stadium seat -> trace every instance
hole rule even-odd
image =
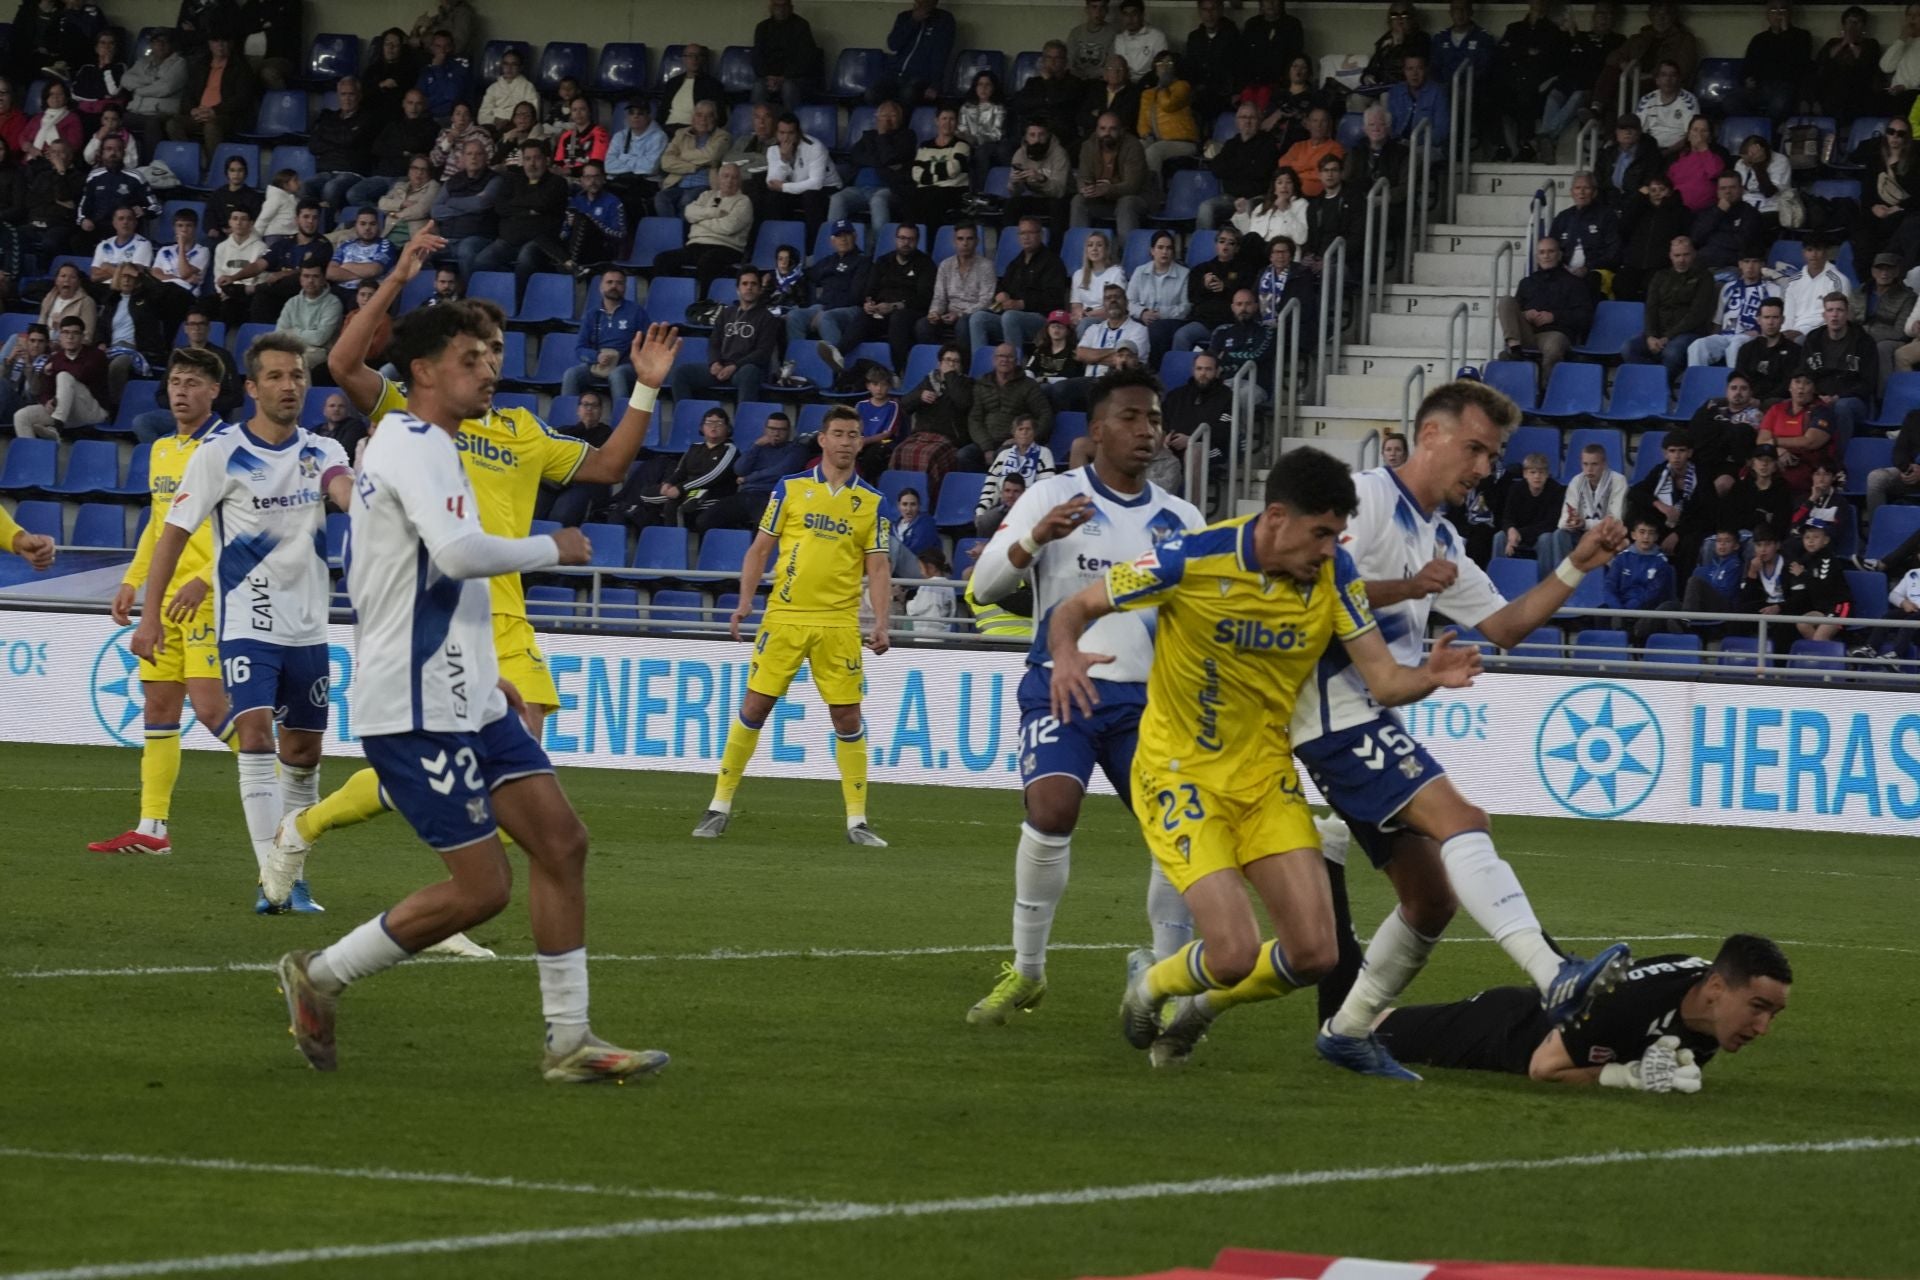
[[[1596,415],[1603,406],[1603,368],[1596,364],[1584,364],[1564,361],[1557,365],[1549,379],[1544,397],[1535,411],[1537,416],[1548,419],[1576,419]]]
[[[702,535],[695,565],[696,570],[738,575],[741,570],[747,550],[755,535],[749,530],[715,529]]]
[[[1012,63],[1008,84],[1002,87],[1008,95],[1016,94],[1039,70],[1039,64],[1043,54],[1039,51],[1028,50],[1017,54]]]
[[[26,331],[29,325],[37,322],[35,314],[30,312],[0,312],[0,344]]]
[[[1515,599],[1529,591],[1540,581],[1540,567],[1537,560],[1501,557],[1490,560],[1487,566],[1487,572],[1497,590],[1508,599]]]
[[[563,333],[550,333],[542,340],[533,372],[524,380],[528,384],[545,389],[557,389],[563,382],[566,374],[577,362],[572,337]]]
[[[1088,421],[1086,413],[1069,411],[1056,413],[1052,432],[1047,442],[1058,464],[1064,467],[1071,452],[1073,442],[1088,435]]]
[[[1153,230],[1142,228],[1129,233],[1122,246],[1122,267],[1130,278],[1133,272],[1150,261],[1150,249]]]
[[[1503,455],[1503,461],[1507,467],[1518,467],[1528,454],[1537,453],[1545,455],[1557,471],[1560,459],[1561,433],[1555,428],[1540,426],[1522,426],[1514,429],[1508,438]]]
[[[528,619],[532,621],[571,621],[576,615],[576,593],[573,587],[554,585],[533,585],[525,588]]]
[[[4,467],[0,467],[0,492],[17,493],[49,490],[55,484],[58,441],[34,438],[16,438],[8,445]]]
[[[331,563],[338,563],[343,557],[350,525],[349,515],[341,512],[331,512],[326,516],[325,533],[325,550],[327,560]]]
[[[824,426],[827,412],[831,406],[820,403],[810,403],[801,406],[794,427],[794,434],[796,438],[816,435]]]
[[[606,629],[631,629],[638,626],[640,610],[640,596],[637,589],[625,587],[615,587],[602,585],[598,593],[598,612],[596,616],[598,625]]]
[[[1160,371],[1160,376],[1164,390],[1171,391],[1190,382],[1196,351],[1169,351],[1163,356]]]
[[[1726,636],[1720,643],[1716,665],[1749,668],[1759,665],[1765,665],[1758,638],[1753,636]]]
[[[500,379],[501,383],[510,387],[526,386],[530,383],[526,336],[523,332],[511,331],[505,334]]]
[[[763,433],[768,416],[786,411],[779,403],[763,401],[743,401],[736,406],[733,422],[733,441],[743,449],[750,446]]]
[[[1729,58],[1705,58],[1700,61],[1694,91],[1703,111],[1715,116],[1724,115],[1741,92],[1743,81],[1742,60]]]
[[[160,382],[152,379],[135,379],[129,381],[123,389],[112,423],[102,425],[99,429],[109,435],[130,436],[135,432],[134,420],[138,415],[165,407],[159,398]]]
[[[213,345],[224,348],[226,344],[226,326],[224,322],[212,319],[209,323],[208,341]],[[189,337],[183,328],[176,336],[173,343],[174,348],[182,348],[188,345]]]
[[[1680,381],[1675,410],[1659,415],[1666,421],[1672,423],[1687,423],[1706,401],[1724,394],[1727,379],[1732,370],[1723,366],[1688,366]]]
[[[1650,652],[1642,657],[1647,664],[1691,667],[1699,667],[1702,662],[1703,642],[1699,636],[1691,633],[1677,633],[1655,632],[1648,637],[1646,647]]]
[[[616,98],[642,94],[648,87],[648,51],[645,43],[613,42],[602,46],[589,90],[593,95]]]
[[[112,492],[112,497],[143,499],[149,498],[149,476],[150,444],[137,445],[129,460],[126,477]]]
[[[1794,669],[1805,671],[1847,671],[1845,644],[1838,640],[1819,640],[1801,638],[1791,644],[1788,666]]]
[[[476,271],[467,279],[465,293],[468,298],[490,300],[500,306],[507,315],[512,316],[516,310],[515,279],[513,271]]]
[[[93,502],[82,504],[76,514],[71,540],[73,546],[126,549],[125,508],[117,504]]]
[[[1538,405],[1538,369],[1531,361],[1495,360],[1483,366],[1482,377],[1485,382],[1514,400],[1523,413],[1531,412]]]
[[[804,134],[823,144],[830,151],[838,151],[839,137],[839,118],[837,108],[829,105],[801,105],[796,113]]]
[[[989,169],[985,182],[982,189],[984,194],[1004,199],[1010,196],[1011,166],[996,166]]]
[[[956,54],[953,61],[950,83],[952,97],[964,102],[973,100],[972,84],[981,71],[991,72],[1000,95],[1003,99],[1010,91],[1007,82],[1007,57],[1003,52],[983,49],[963,49]]]
[[[1597,660],[1615,666],[1623,666],[1631,659],[1625,651],[1629,646],[1629,636],[1625,630],[1603,629],[1582,630],[1573,637],[1572,656],[1577,659]]]
[[[1602,607],[1604,598],[1604,576],[1598,573],[1589,573],[1581,581],[1579,586],[1574,589],[1560,612],[1556,613],[1555,618],[1569,618],[1574,616],[1571,611],[1596,609]]]
[[[658,322],[679,325],[684,332],[707,332],[708,326],[689,326],[686,321],[686,312],[699,301],[695,281],[692,277],[668,276],[655,278],[650,283],[645,303],[649,316]],[[489,273],[475,273],[476,277]]]
[[[43,492],[69,497],[112,493],[119,485],[118,445],[110,440],[82,440],[70,445],[65,473],[58,483],[43,486]]]
[[[908,128],[923,146],[931,143],[937,132],[937,109],[931,105],[922,105],[914,109],[909,119]]]
[[[183,188],[196,189],[203,187],[200,144],[194,142],[162,141],[156,144],[152,159],[166,165],[179,179]],[[166,224],[163,228],[155,228],[163,240],[170,238],[171,226]]]
[[[1899,429],[1909,413],[1920,406],[1920,371],[1893,372],[1888,379],[1880,412],[1864,424],[1869,427],[1890,431]]]
[[[1863,553],[1865,559],[1885,560],[1906,540],[1920,530],[1920,507],[1888,505],[1880,508],[1873,519],[1866,548]],[[7,487],[4,481],[0,481],[0,488]]]
[[[1543,627],[1532,632],[1510,650],[1513,657],[1558,660],[1564,657],[1564,634],[1556,627]]]
[[[1647,430],[1637,440],[1634,464],[1629,477],[1630,484],[1636,484],[1664,464],[1664,444],[1668,433],[1664,430]]]
[[[576,42],[554,41],[546,44],[533,68],[533,77],[542,94],[551,97],[556,95],[560,80],[570,78],[585,87],[589,64],[589,51],[587,45]]]
[[[842,48],[827,84],[825,96],[835,101],[846,102],[863,101],[868,91],[886,74],[887,54],[880,48]],[[802,123],[809,133],[814,133],[803,114]]]
[[[783,245],[790,246],[803,255],[805,251],[805,223],[797,220],[769,220],[762,223],[755,237],[751,258],[753,264],[765,270],[773,270],[778,249]]]
[[[495,393],[493,407],[499,411],[520,409],[539,417],[539,397],[532,392],[509,391]],[[507,345],[507,355],[510,368],[514,347],[511,337],[519,335],[510,335]],[[524,356],[524,343],[520,349]],[[513,381],[510,377],[504,381]]]
[[[626,548],[627,529],[625,525],[608,523],[588,522],[579,526],[581,533],[588,538],[591,550],[590,566],[598,568],[618,569],[626,563]]]
[[[272,152],[272,162],[276,171],[280,169],[291,169],[304,180],[312,178],[318,170],[310,149],[303,145],[276,145]]]
[[[1221,194],[1218,180],[1209,172],[1200,168],[1175,171],[1168,182],[1166,201],[1161,210],[1150,219],[1157,223],[1181,226],[1193,223],[1203,203]],[[1201,237],[1210,244],[1212,236]]]
[[[423,270],[403,286],[398,306],[398,314],[404,314],[420,307],[434,291],[434,272]]]
[[[975,513],[987,479],[985,473],[951,472],[944,479],[933,513],[935,526],[941,530],[957,528],[973,530]]]
[[[933,372],[937,366],[939,344],[916,344],[910,348],[906,365],[900,376],[900,387],[903,392],[911,389]]]
[[[1344,112],[1336,124],[1336,139],[1344,149],[1350,151],[1361,145],[1364,139],[1364,114],[1360,112]]]
[[[701,592],[685,590],[663,590],[653,592],[644,611],[643,625],[650,630],[672,631],[699,624],[707,620],[706,598]]]
[[[1858,203],[1862,194],[1862,183],[1856,179],[1825,178],[1816,180],[1811,184],[1810,191],[1814,196],[1828,200],[1849,200]]]
[[[1865,498],[1867,475],[1875,469],[1891,467],[1893,442],[1885,437],[1858,436],[1848,442],[1842,462],[1844,473],[1843,492],[1846,497]]]
[[[631,561],[632,569],[644,571],[625,576],[646,580],[680,577],[689,566],[689,541],[687,529],[667,526],[651,526],[641,531],[634,548]]]
[[[1852,604],[1851,617],[1860,622],[1877,620],[1888,616],[1890,604],[1888,583],[1884,574],[1869,570],[1847,569],[1845,575]]]
[[[1731,155],[1738,156],[1746,138],[1757,135],[1771,146],[1773,139],[1773,126],[1771,120],[1763,116],[1731,115],[1721,122],[1718,136],[1719,144]]]
[[[1626,341],[1644,330],[1644,304],[1639,302],[1602,301],[1596,309],[1595,318],[1586,341],[1571,348],[1574,354],[1607,363],[1618,361],[1621,347]],[[1569,366],[1564,363],[1556,367],[1556,374]]]
[[[748,46],[733,45],[724,48],[717,63],[716,74],[724,90],[729,96],[750,94],[756,83],[753,64],[753,50]]]
[[[1563,467],[1562,483],[1566,482],[1579,471],[1578,462],[1581,451],[1590,444],[1599,444],[1605,449],[1610,469],[1626,474],[1624,441],[1621,431],[1611,428],[1578,429],[1567,434],[1567,466]]]
[[[553,272],[542,272],[531,275],[517,314],[513,312],[511,323],[529,326],[572,326],[576,319],[573,302],[574,280],[570,275]]]
[[[1616,374],[1608,407],[1593,415],[1600,421],[1626,423],[1642,423],[1663,417],[1669,405],[1667,369],[1657,363],[1646,364],[1623,364]]]
[[[990,540],[975,536],[958,538],[954,543],[952,565],[956,575],[964,572],[967,566],[973,563]]]
[[[44,95],[48,80],[42,76],[30,81],[22,102],[23,113],[29,116],[40,115],[43,105]]]
[[[725,409],[719,400],[711,399],[689,399],[674,403],[670,429],[656,451],[681,454],[698,442],[700,424],[707,413],[715,409]]]
[[[834,371],[818,354],[814,343],[802,343],[797,348],[788,352],[787,359],[793,366],[794,375],[812,384],[816,395],[829,394],[836,376]],[[816,409],[824,416],[826,405],[807,406]],[[805,432],[809,428],[797,424],[800,431]],[[806,419],[806,412],[803,407],[802,424]],[[823,416],[817,421],[824,422]]]
[[[361,44],[359,36],[349,33],[319,33],[310,44],[302,81],[310,86],[331,88],[343,77],[357,75],[360,69]]]
[[[886,497],[897,503],[899,494],[908,489],[912,489],[919,494],[923,511],[931,507],[926,474],[919,471],[897,470],[882,471],[877,486]]]
[[[523,67],[529,75],[536,67],[531,45],[527,41],[494,39],[487,42],[483,50],[475,82],[481,85],[490,84],[499,78],[500,60],[510,48],[519,53]]]
[[[247,185],[258,189],[262,184],[261,174],[262,164],[261,152],[258,145],[252,142],[225,142],[216,147],[206,167],[206,180],[209,188],[215,188],[225,183],[226,167],[230,160],[237,157],[247,164]],[[217,229],[224,235],[226,228]]]
[[[13,514],[15,520],[26,532],[51,537],[58,544],[66,545],[61,504],[57,501],[47,500],[20,501]]]
[[[992,372],[995,347],[991,345],[984,345],[974,349],[971,356],[971,362],[968,372],[969,377],[977,380],[986,376]]]
[[[243,325],[234,333],[232,351],[237,354],[244,353],[258,337],[273,330],[273,326],[267,324],[249,323]]]
[[[308,99],[305,92],[292,90],[271,90],[262,93],[253,128],[235,135],[244,140],[273,143],[283,138],[304,138],[308,131]]]

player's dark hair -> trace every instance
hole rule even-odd
[[[217,387],[223,379],[224,368],[219,358],[211,350],[190,348],[176,348],[170,353],[167,365],[168,375],[177,370],[202,376]]]
[[[410,311],[395,323],[388,355],[404,380],[411,380],[413,362],[436,359],[456,337],[468,336],[489,340],[502,329],[502,314],[498,307],[473,299],[458,299],[438,306]]]
[[[1518,405],[1503,393],[1484,382],[1461,379],[1443,384],[1426,395],[1414,417],[1416,430],[1430,418],[1437,417],[1457,420],[1470,408],[1477,408],[1486,414],[1496,428],[1504,432],[1518,425],[1521,415]]]
[[[1104,407],[1116,392],[1129,388],[1146,388],[1158,396],[1163,388],[1154,373],[1142,366],[1132,368],[1118,369],[1096,380],[1089,399],[1088,414],[1089,423],[1096,422],[1101,418]]]
[[[1729,987],[1743,988],[1757,978],[1769,978],[1789,986],[1793,981],[1790,963],[1779,946],[1770,939],[1758,935],[1734,934],[1724,941],[1713,963],[1713,969]]]
[[[1268,474],[1264,498],[1267,505],[1280,504],[1297,514],[1308,516],[1335,514],[1351,518],[1359,505],[1350,467],[1332,455],[1311,447],[1303,447],[1286,453]]]
[[[859,415],[856,410],[845,404],[837,404],[827,410],[822,425],[822,430],[836,422],[851,420],[859,424]]]
[[[258,380],[263,355],[269,352],[276,352],[290,355],[303,362],[308,348],[304,340],[291,333],[282,331],[271,331],[262,334],[249,344],[245,357],[246,376],[251,380]],[[192,354],[211,354],[195,352]]]

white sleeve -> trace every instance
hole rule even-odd
[[[166,518],[166,523],[191,534],[205,523],[224,495],[226,457],[224,451],[202,447],[195,451],[183,473],[180,484]]]
[[[1379,486],[1375,484],[1375,473],[1370,471],[1355,477],[1361,498],[1358,509],[1350,520],[1339,544],[1347,548],[1363,579],[1381,574],[1374,566],[1380,563],[1376,549],[1384,538],[1391,537],[1392,516],[1397,497],[1391,490],[1391,485]]]
[[[413,448],[389,474],[378,475],[375,481],[392,489],[436,565],[451,578],[474,578],[553,567],[559,560],[557,542],[546,536],[511,539],[488,535],[464,518],[465,504],[473,500],[450,439],[443,448]],[[412,430],[401,422],[388,423],[387,430]]]
[[[1485,571],[1469,557],[1462,557],[1457,563],[1458,573],[1453,583],[1433,599],[1435,608],[1455,623],[1469,627],[1478,627],[1484,619],[1499,611],[1508,603],[1494,586]]]
[[[340,443],[332,437],[316,436],[315,440],[322,454],[321,473],[323,484],[332,473],[338,470],[352,471],[352,465]]]
[[[984,603],[995,603],[1014,592],[1026,576],[1025,572],[1013,566],[1009,558],[1009,550],[1033,529],[1051,508],[1045,505],[1050,497],[1042,486],[1035,486],[1027,490],[1004,518],[1001,525],[977,559],[972,578],[973,597]]]
[[[1609,477],[1613,482],[1609,487],[1608,515],[1615,519],[1623,519],[1626,494],[1628,486],[1625,478],[1621,473],[1609,472]]]

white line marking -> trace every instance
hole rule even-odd
[[[1920,1136],[1901,1136],[1798,1143],[1769,1143],[1598,1153],[1541,1158],[1294,1171],[1247,1177],[1228,1177],[879,1204],[848,1204],[811,1209],[677,1218],[649,1218],[595,1225],[374,1243],[77,1266],[0,1275],[0,1280],[130,1280],[134,1278],[281,1267],[320,1262],[459,1253],[532,1245],[567,1244],[696,1232],[721,1232],[788,1225],[856,1223],[884,1219],[915,1218],[1255,1192],[1298,1187],[1356,1184],[1463,1175],[1766,1156],[1904,1150],[1920,1147]]]
[[[1920,884],[1920,878],[1889,873],[1851,871],[1811,867],[1758,867],[1729,864],[1716,864],[1660,858],[1656,859],[1627,858],[1608,855],[1579,855],[1523,850],[1507,850],[1506,855],[1590,863],[1596,862],[1741,872],[1757,872],[1769,874],[1803,874],[1838,878],[1885,879]]]
[[[252,1162],[227,1159],[172,1157],[135,1153],[50,1151],[0,1146],[0,1158],[178,1168],[217,1172],[294,1175],[368,1181],[437,1184],[528,1192],[543,1192],[569,1195],[671,1200],[699,1203],[732,1203],[784,1208],[838,1207],[838,1202],[829,1203],[809,1198],[771,1197],[649,1187],[612,1187],[578,1183],[549,1182],[458,1173]]]
[[[589,954],[591,964],[655,964],[802,959],[901,959],[1005,952],[1008,944],[996,943],[888,949],[848,948],[739,949],[718,948],[702,952],[651,954]],[[238,961],[212,964],[15,970],[4,975],[13,979],[51,979],[174,976],[273,972],[274,964]],[[1716,932],[1681,932],[1651,935],[1555,935],[1561,942],[1679,942],[1723,939],[1728,931]],[[1920,949],[1851,943],[1776,939],[1782,947],[1810,947],[1920,956]],[[1105,943],[1052,943],[1050,951],[1126,951],[1140,944],[1131,942]],[[455,957],[419,957],[409,962],[410,966],[439,965],[483,968],[488,962]],[[1449,944],[1488,944],[1492,939],[1480,936],[1442,939]],[[532,962],[532,955],[511,954],[498,956],[498,962]]]

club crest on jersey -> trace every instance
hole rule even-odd
[[[298,460],[299,475],[304,479],[310,479],[317,478],[320,471],[319,456],[316,452],[303,451]]]
[[[1158,555],[1158,547],[1142,554],[1131,561],[1131,567],[1144,571],[1151,572],[1160,568],[1160,561]]]
[[[484,824],[488,819],[487,802],[484,797],[471,797],[466,801],[467,812],[470,822],[476,825]]]

